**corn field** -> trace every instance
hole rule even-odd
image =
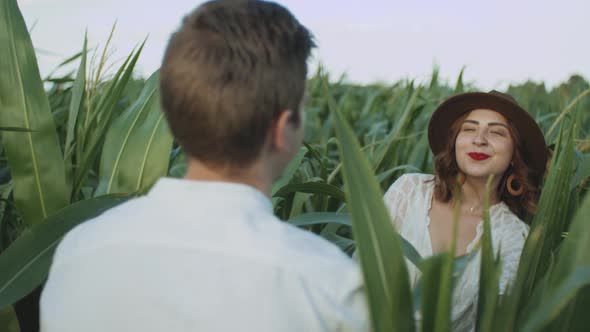
[[[184,154],[173,140],[160,109],[157,71],[145,80],[131,76],[142,52],[143,42],[113,69],[108,56],[108,41],[103,48],[90,50],[85,36],[81,36],[81,52],[64,61],[63,66],[76,65],[77,69],[66,76],[41,78],[34,49],[16,0],[0,1],[0,167],[0,331],[20,332],[17,318],[35,320],[31,311],[19,309],[19,301],[40,287],[46,279],[53,251],[66,231],[116,205],[147,191],[160,176],[182,177],[186,168]],[[439,81],[437,69],[426,84],[409,81],[361,86],[330,78],[321,68],[307,82],[305,143],[282,177],[273,186],[272,201],[276,215],[287,222],[326,238],[350,255],[357,249],[364,275],[374,331],[414,331],[414,310],[422,311],[421,331],[451,331],[451,291],[454,281],[468,257],[455,257],[449,253],[422,258],[411,245],[396,233],[382,200],[383,191],[404,172],[432,173],[433,159],[427,141],[427,125],[434,108],[452,94],[477,90],[476,86],[464,83],[461,72],[452,84]],[[498,299],[499,264],[491,248],[491,233],[485,231],[480,248],[482,255],[477,331],[586,331],[590,319],[586,313],[590,303],[590,198],[586,197],[590,175],[590,84],[578,75],[551,90],[533,81],[507,89],[536,119],[554,153],[536,214],[530,217],[531,231],[522,255],[516,282],[506,295]],[[419,290],[410,287],[406,271],[406,258],[423,272]],[[489,217],[484,217],[485,229],[489,229]]]

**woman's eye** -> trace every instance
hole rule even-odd
[[[500,131],[492,131],[491,133],[495,135],[501,136],[505,136],[505,133]]]
[[[464,130],[462,131],[470,132],[475,131],[475,128],[467,127],[466,127],[462,129]]]

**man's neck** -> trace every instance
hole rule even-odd
[[[269,198],[271,195],[272,178],[269,173],[265,172],[263,165],[255,163],[252,165],[245,168],[210,166],[198,160],[189,160],[187,163],[187,171],[184,177],[185,179],[199,181],[213,181],[238,183],[248,185],[257,189]]]

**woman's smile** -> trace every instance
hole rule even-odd
[[[469,157],[473,159],[473,160],[480,161],[485,160],[491,157],[490,156],[490,155],[483,153],[474,152],[470,152],[469,154],[468,152]]]

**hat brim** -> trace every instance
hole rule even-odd
[[[547,150],[545,140],[541,130],[533,118],[522,108],[517,104],[509,99],[493,94],[481,92],[471,92],[454,96],[443,102],[434,112],[430,120],[428,137],[430,146],[434,155],[436,155],[444,149],[449,139],[449,132],[452,125],[458,118],[467,112],[477,109],[488,109],[493,110],[503,115],[518,133],[521,143],[521,150],[525,163],[539,175],[544,174],[547,161]]]

